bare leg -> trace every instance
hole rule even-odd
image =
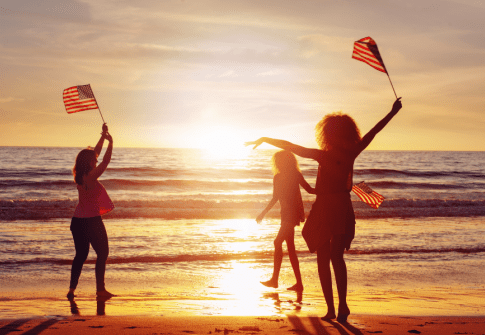
[[[268,287],[278,288],[278,280],[282,262],[283,256],[282,240],[280,244],[279,239],[275,239],[274,243],[275,247],[274,258],[274,267],[273,274],[271,279],[265,282],[260,282],[264,285]]]
[[[336,317],[335,310],[333,295],[332,285],[332,281],[330,267],[330,257],[331,245],[329,240],[317,250],[317,257],[318,271],[322,289],[327,306],[327,314],[321,319],[332,319]]]
[[[278,288],[278,282],[283,256],[283,250],[282,245],[285,238],[285,231],[283,226],[281,226],[277,236],[274,241],[275,250],[274,255],[274,268],[272,278],[269,280],[261,283],[267,287]]]
[[[301,292],[303,291],[303,287],[300,270],[299,265],[299,261],[296,252],[296,250],[294,242],[294,230],[291,238],[289,237],[286,241],[290,260],[296,279],[296,284],[291,287],[288,288],[288,290],[292,290],[294,291]]]
[[[334,272],[336,280],[337,288],[339,299],[338,316],[337,320],[340,322],[345,322],[350,312],[346,299],[347,293],[347,271],[346,264],[344,259],[345,235],[334,235],[331,242],[331,259]]]

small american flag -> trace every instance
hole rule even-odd
[[[355,42],[352,57],[353,58],[366,63],[376,69],[387,74],[387,71],[385,67],[381,56],[380,55],[376,42],[370,37],[365,37]]]
[[[363,182],[357,184],[352,187],[352,191],[365,203],[369,205],[371,207],[375,209],[379,209],[378,208],[384,200],[384,197],[373,190]]]
[[[63,91],[63,98],[65,106],[67,113],[73,113],[93,109],[99,109],[90,85],[84,85],[76,86],[68,88]]]

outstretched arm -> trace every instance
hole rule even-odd
[[[297,155],[301,157],[314,159],[317,160],[320,154],[320,150],[316,149],[312,149],[300,146],[284,140],[274,139],[266,137],[263,137],[255,141],[246,142],[245,144],[246,146],[250,145],[254,145],[254,150],[260,145],[265,142],[273,146],[286,150],[290,151]]]
[[[402,98],[398,98],[394,103],[391,111],[379,122],[363,137],[359,147],[358,153],[359,153],[365,149],[371,142],[374,138],[389,122],[399,111],[402,107],[402,104],[400,100]]]
[[[108,128],[105,122],[102,127],[102,132],[101,137],[98,142],[94,149],[96,156],[99,156],[101,152],[104,142],[105,139],[104,134],[108,132]]]

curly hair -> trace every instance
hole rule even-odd
[[[298,161],[293,153],[287,150],[282,150],[275,153],[272,157],[272,166],[273,174],[276,175],[279,173],[289,173],[300,172]]]
[[[360,131],[354,119],[348,115],[340,112],[328,114],[315,126],[316,134],[316,140],[322,150],[328,150],[331,148],[341,148],[346,149],[361,141]]]
[[[92,148],[87,148],[80,151],[76,158],[75,164],[73,168],[73,174],[75,182],[79,185],[83,185],[83,176],[88,174],[93,169],[90,164],[92,160],[97,158],[96,152]]]

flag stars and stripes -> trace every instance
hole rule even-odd
[[[382,58],[375,42],[371,37],[366,37],[359,40],[354,43],[354,48],[352,58],[363,62],[369,65],[378,70],[387,74],[387,71],[384,65]]]
[[[385,198],[381,195],[374,191],[367,185],[366,186],[365,182],[360,182],[362,183],[357,184],[352,187],[352,191],[365,203],[369,205],[371,207],[377,210],[380,205],[381,205]]]
[[[96,101],[90,85],[83,85],[75,86],[68,88],[63,91],[63,99],[67,113],[74,113],[87,110],[99,108]]]

